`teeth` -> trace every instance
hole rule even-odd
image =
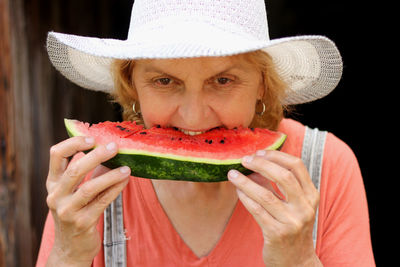
[[[179,129],[179,130],[187,135],[192,135],[190,136],[198,135],[204,133],[204,131],[189,131],[181,129]]]

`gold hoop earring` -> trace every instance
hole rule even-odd
[[[261,102],[262,106],[262,111],[260,112],[256,112],[256,115],[263,116],[264,112],[265,114],[266,107],[264,103],[264,101],[263,103],[260,99],[259,101]]]
[[[141,114],[141,112],[140,111],[136,111],[136,101],[135,101],[132,106],[133,113],[138,116],[142,115]]]

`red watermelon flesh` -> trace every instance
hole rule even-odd
[[[258,128],[253,129],[240,127],[234,129],[216,128],[201,134],[193,136],[187,135],[177,129],[169,128],[154,127],[147,129],[133,122],[126,121],[120,122],[112,122],[108,121],[93,125],[75,120],[67,120],[66,118],[65,123],[68,131],[71,136],[91,136],[95,138],[97,144],[106,144],[112,141],[117,142],[119,149],[119,153],[126,154],[142,154],[170,158],[178,160],[211,163],[217,164],[238,163],[243,156],[252,154],[259,150],[275,150],[280,148],[283,144],[286,138],[285,134],[264,129]]]

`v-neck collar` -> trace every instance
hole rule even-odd
[[[189,264],[200,264],[206,262],[211,266],[223,261],[229,254],[233,246],[241,240],[245,231],[245,227],[241,227],[246,223],[242,220],[249,219],[240,200],[238,200],[221,237],[215,246],[208,255],[200,258],[195,254],[183,240],[172,224],[159,201],[151,180],[145,179],[140,179],[142,180],[138,183],[145,203],[151,214],[158,229],[165,229],[160,232],[160,239],[168,245],[170,251],[179,257],[183,256],[185,261]]]

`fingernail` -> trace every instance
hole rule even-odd
[[[250,163],[253,159],[253,157],[251,156],[247,156],[243,157],[243,162],[248,163]]]
[[[85,140],[86,143],[90,144],[94,143],[94,138],[92,137],[86,137]]]
[[[112,142],[108,144],[107,143],[106,148],[107,150],[111,151],[115,150],[116,146],[117,145],[113,142]]]
[[[128,166],[124,166],[120,168],[120,172],[123,174],[127,174],[130,173],[130,168]]]
[[[236,179],[239,175],[239,172],[236,170],[230,170],[228,173],[228,178],[232,179]]]
[[[265,156],[266,155],[266,151],[264,150],[258,150],[256,153],[257,156]]]

